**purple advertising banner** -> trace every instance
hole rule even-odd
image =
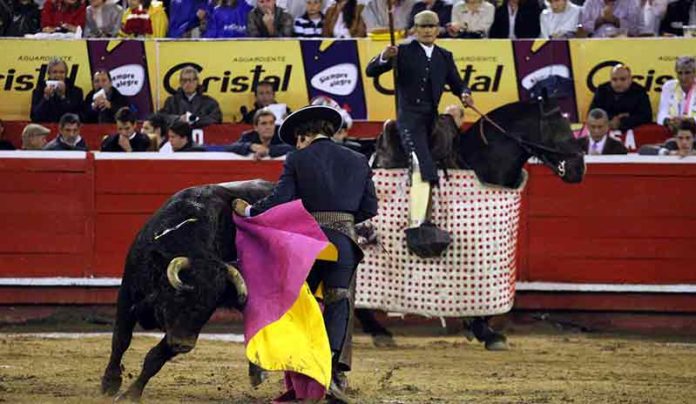
[[[153,98],[149,82],[147,60],[144,41],[114,41],[104,40],[102,41],[88,41],[88,51],[92,75],[98,69],[108,69],[112,79],[113,86],[129,99],[131,108],[135,111],[139,119],[144,119],[152,112]],[[85,88],[85,92],[90,91]]]
[[[367,119],[367,113],[365,95],[363,87],[357,42],[353,40],[317,41],[302,41],[301,46],[308,93],[310,100],[320,96],[331,98],[350,114],[352,118],[360,120]]]
[[[547,41],[537,40],[520,40],[512,42],[518,81],[518,91],[520,100],[525,100],[539,96],[545,91],[549,97],[556,99],[563,111],[571,122],[578,122],[574,82],[568,41],[552,40]]]

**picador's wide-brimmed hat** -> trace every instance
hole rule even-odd
[[[312,121],[323,120],[332,124],[335,132],[341,129],[343,122],[342,116],[336,109],[325,106],[307,106],[294,112],[285,118],[279,129],[279,136],[282,141],[293,146],[296,146],[296,129],[302,124]]]

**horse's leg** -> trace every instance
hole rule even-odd
[[[466,317],[463,321],[466,328],[479,342],[484,342],[486,350],[496,351],[508,349],[507,340],[504,334],[497,332],[490,327],[488,322],[491,316],[486,317],[476,317],[468,319]]]
[[[152,377],[158,373],[165,363],[178,354],[171,348],[167,342],[166,334],[159,343],[149,351],[145,358],[142,370],[138,377],[123,394],[117,397],[117,401],[126,400],[139,401],[142,395],[144,387]]]
[[[136,315],[132,309],[132,305],[127,291],[122,288],[119,292],[115,324],[112,336],[112,346],[110,358],[101,381],[101,392],[110,396],[116,395],[122,383],[121,372],[121,363],[123,355],[128,348],[131,342],[133,330],[136,322]]]

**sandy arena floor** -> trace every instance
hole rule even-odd
[[[696,403],[696,340],[607,335],[544,330],[516,332],[510,335],[511,350],[507,352],[486,352],[481,344],[467,342],[462,336],[424,337],[396,337],[398,348],[376,349],[366,335],[356,337],[355,370],[352,374],[350,395],[357,403]],[[98,394],[99,381],[109,354],[109,336],[101,336],[77,340],[49,340],[33,336],[22,336],[0,333],[0,401],[11,403],[106,403],[111,401]],[[189,403],[193,402],[252,403],[268,402],[282,390],[281,376],[275,373],[260,389],[254,390],[248,386],[242,344],[214,341],[200,341],[192,353],[175,358],[146,387],[143,401],[147,403]],[[125,358],[125,386],[138,374],[145,352],[158,341],[150,336],[136,337]]]

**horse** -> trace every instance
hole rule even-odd
[[[579,183],[584,177],[585,167],[582,149],[574,137],[569,123],[553,100],[543,97],[535,99],[507,104],[500,107],[483,116],[461,134],[450,115],[440,115],[434,125],[429,141],[433,159],[441,169],[472,169],[482,183],[509,188],[517,188],[524,179],[523,166],[531,157],[535,157],[566,183]],[[409,159],[402,146],[395,122],[388,121],[376,142],[376,149],[372,168],[409,168]],[[505,337],[488,327],[488,317],[476,317],[463,322],[469,334],[486,344],[486,348],[492,350],[505,349]]]
[[[482,183],[510,188],[516,187],[522,180],[522,168],[530,157],[536,157],[566,183],[579,183],[584,176],[585,168],[582,150],[574,137],[568,121],[554,102],[545,98],[512,103],[501,106],[478,120],[466,131],[458,136],[450,116],[440,116],[434,126],[430,141],[433,158],[443,168],[472,169]],[[402,147],[395,122],[389,120],[377,140],[373,168],[408,168],[409,159]]]

